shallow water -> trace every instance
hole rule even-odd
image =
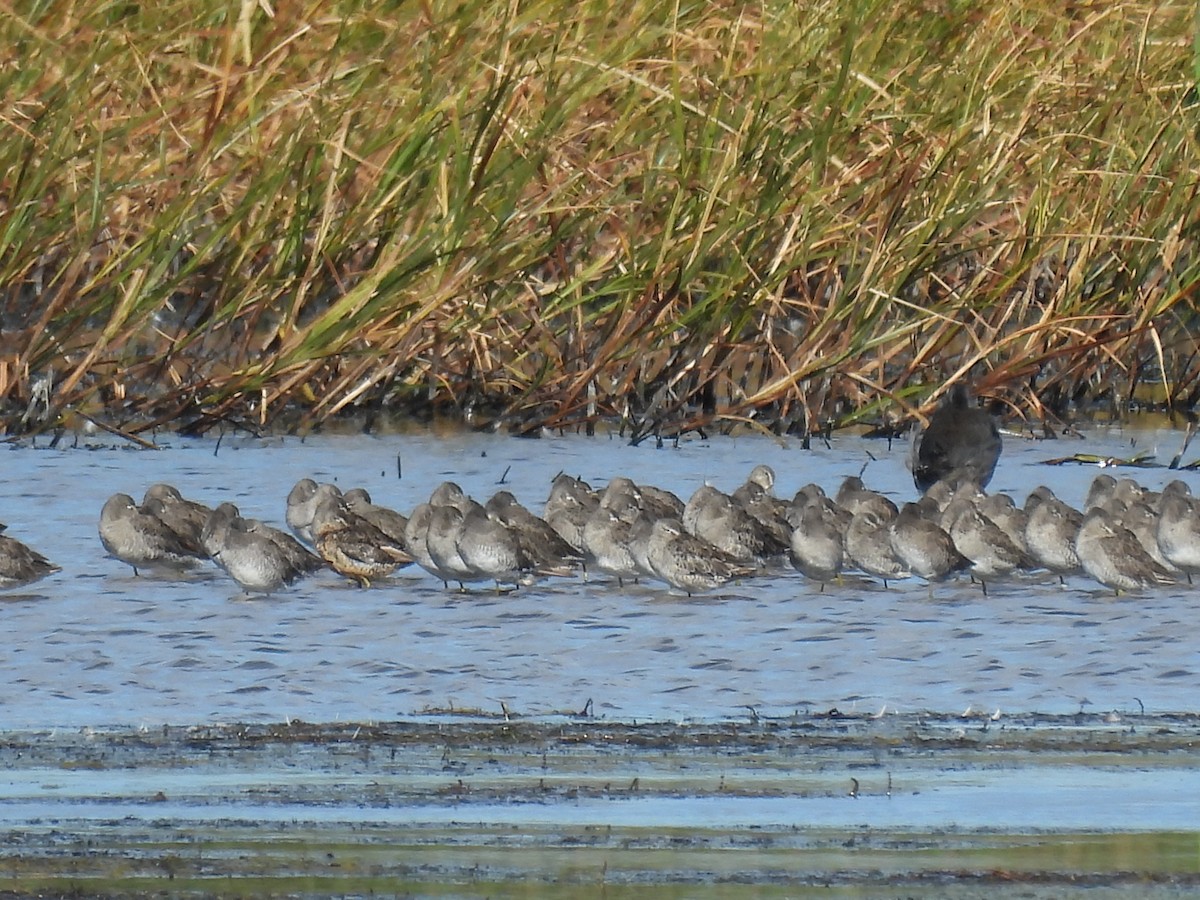
[[[1194,829],[1200,810],[1200,771],[1171,772],[1167,778],[1162,771],[1087,771],[1050,766],[1020,771],[1018,784],[1006,783],[994,773],[977,772],[942,778],[937,788],[848,798],[847,792],[814,798],[774,797],[649,796],[644,798],[585,798],[562,802],[515,802],[513,797],[464,805],[408,803],[365,808],[332,803],[319,793],[323,779],[310,779],[308,797],[294,802],[255,803],[244,799],[233,802],[212,796],[221,790],[248,796],[285,791],[256,771],[237,777],[184,779],[156,774],[154,783],[174,795],[188,793],[182,801],[157,801],[150,811],[155,819],[218,824],[234,821],[262,825],[302,821],[316,825],[344,823],[425,827],[466,822],[513,828],[601,826],[663,830],[694,828],[709,822],[731,829],[815,827],[845,829],[864,827],[894,832],[953,828],[1032,833],[1048,827],[1063,831],[1175,832]],[[17,828],[42,818],[91,823],[146,818],[147,799],[125,799],[130,784],[146,783],[146,772],[131,773],[125,778],[84,773],[71,777],[58,771],[38,786],[36,799],[0,797],[0,821]],[[80,785],[92,788],[84,800],[79,800]],[[1053,810],[1046,802],[1053,795]]]
[[[718,595],[690,599],[654,586],[556,579],[502,598],[486,590],[459,596],[414,568],[369,591],[351,587],[330,573],[270,598],[246,600],[216,568],[189,582],[134,576],[128,567],[105,556],[95,530],[101,505],[116,490],[136,496],[160,479],[209,504],[231,499],[247,513],[282,525],[286,493],[301,476],[368,488],[376,501],[408,511],[442,479],[453,479],[481,501],[502,486],[539,511],[553,476],[562,469],[599,485],[619,473],[687,495],[706,480],[731,491],[758,462],[774,466],[780,497],[813,480],[829,490],[865,466],[864,480],[899,501],[914,497],[904,444],[840,436],[807,452],[796,442],[755,436],[633,447],[614,437],[534,439],[457,433],[296,439],[162,439],[159,452],[116,446],[6,449],[0,518],[15,535],[63,566],[64,571],[27,589],[0,595],[8,636],[0,651],[0,726],[7,728],[240,721],[376,721],[447,709],[542,715],[594,705],[595,715],[624,719],[713,719],[831,708],[898,712],[975,709],[1061,713],[1079,710],[1192,711],[1199,705],[1200,667],[1190,635],[1193,589],[1186,585],[1119,600],[1088,580],[1032,579],[990,586],[988,596],[965,580],[930,590],[917,580],[881,585],[853,579],[822,592],[793,571],[735,584]],[[1044,460],[1079,452],[1126,456],[1160,442],[1163,462],[1180,450],[1180,433],[1100,430],[1083,440],[1009,441],[991,487],[1022,500],[1030,488],[1045,481],[1066,501],[1081,504],[1096,467],[1042,465]],[[1149,487],[1200,476],[1160,468],[1127,470]]]

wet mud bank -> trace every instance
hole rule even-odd
[[[301,896],[389,894],[460,897],[597,897],[904,896],[975,897],[1010,889],[1024,896],[1181,894],[1200,887],[1200,716],[845,715],[829,711],[712,722],[640,723],[569,717],[530,720],[431,716],[395,723],[168,726],[160,728],[5,732],[0,739],[0,822],[6,834],[0,853],[8,896]]]

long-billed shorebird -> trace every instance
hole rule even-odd
[[[111,496],[104,505],[100,514],[99,533],[102,544],[110,555],[132,567],[135,574],[139,574],[139,568],[165,569],[178,571],[193,568],[207,556],[202,549],[189,545],[157,516],[142,510],[128,494],[119,493]]]

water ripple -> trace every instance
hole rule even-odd
[[[1033,579],[988,585],[988,595],[967,581],[929,587],[913,579],[884,586],[851,576],[821,591],[790,570],[693,599],[643,584],[557,579],[504,596],[485,586],[462,596],[412,568],[368,591],[327,573],[272,598],[248,599],[212,569],[184,582],[138,575],[102,554],[95,519],[106,496],[119,490],[139,495],[152,480],[170,481],[210,504],[233,498],[247,513],[281,525],[284,496],[299,476],[335,477],[344,489],[359,483],[358,473],[395,472],[396,454],[404,456],[405,481],[369,477],[363,483],[378,501],[409,510],[441,478],[450,477],[483,500],[509,468],[507,487],[535,509],[545,497],[547,473],[566,469],[600,484],[620,472],[686,494],[707,479],[729,490],[759,461],[775,467],[781,497],[813,479],[829,490],[869,461],[864,479],[901,500],[913,496],[901,449],[844,437],[809,453],[765,439],[697,441],[664,451],[599,440],[552,438],[532,444],[494,435],[460,435],[445,444],[426,436],[306,439],[213,454],[215,442],[185,442],[158,453],[15,450],[7,454],[0,521],[67,569],[30,590],[2,596],[8,637],[0,653],[6,726],[304,719],[310,721],[392,718],[431,709],[508,710],[534,715],[579,709],[591,698],[597,714],[631,718],[745,715],[745,707],[783,715],[798,707],[957,711],[970,706],[1072,713],[1083,698],[1100,708],[1129,706],[1134,695],[1155,711],[1193,711],[1200,688],[1191,640],[1192,598],[1184,589],[1119,599],[1083,579]],[[1009,441],[993,487],[1018,496],[1048,475],[1036,462],[1047,455],[1040,445]],[[1082,502],[1091,469],[1055,469],[1054,489],[1070,502]],[[1152,488],[1184,472],[1138,472]],[[61,484],[72,484],[71,502],[60,501]],[[1128,435],[1113,435],[1113,450],[1127,445]]]

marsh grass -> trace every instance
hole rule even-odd
[[[633,437],[754,422],[767,429],[804,431],[921,415],[949,381],[963,378],[1032,422],[1054,422],[1099,399],[1118,409],[1146,390],[1173,410],[1189,411],[1200,398],[1200,352],[1196,333],[1197,27],[1192,4],[993,4],[867,1],[805,4],[513,3],[94,2],[21,4],[0,14],[0,37],[12,52],[0,71],[6,139],[0,142],[0,393],[10,430],[68,424],[76,412],[134,431],[166,422],[200,432],[221,422],[306,429],[349,411],[454,412],[483,427],[576,427],[619,416]]]

